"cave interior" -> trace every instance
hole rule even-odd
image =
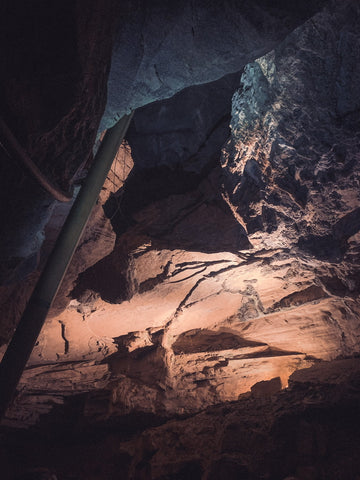
[[[133,117],[102,187],[43,326],[10,403],[0,422],[0,478],[13,480],[360,480],[360,1],[352,0],[167,1],[125,0],[4,0],[0,8],[0,256],[0,358],[4,356],[54,249],[68,214],[73,211],[113,126],[132,111]],[[9,385],[0,368],[0,395]]]

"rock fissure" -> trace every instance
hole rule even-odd
[[[61,330],[61,336],[64,341],[64,355],[66,355],[69,351],[69,342],[66,337],[66,325],[62,322],[60,320]]]

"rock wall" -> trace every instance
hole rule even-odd
[[[272,381],[275,389],[286,387],[290,373],[321,360],[330,360],[359,353],[359,249],[358,245],[359,179],[359,127],[357,113],[349,110],[348,92],[353,92],[352,109],[359,101],[357,90],[350,86],[358,74],[358,50],[343,47],[351,40],[356,45],[359,7],[350,2],[330,7],[294,32],[275,50],[245,67],[239,87],[232,99],[231,135],[223,149],[220,166],[213,163],[227,132],[223,127],[212,137],[206,136],[212,122],[223,123],[224,111],[220,108],[209,114],[209,102],[221,106],[228,96],[235,76],[205,87],[211,98],[187,91],[164,103],[144,108],[136,117],[129,139],[134,151],[135,167],[122,188],[112,194],[105,207],[117,235],[114,251],[80,275],[71,295],[72,301],[63,312],[48,320],[31,358],[31,368],[21,383],[25,396],[31,378],[31,392],[52,392],[57,399],[65,389],[77,393],[100,390],[108,392],[97,415],[109,419],[136,412],[158,416],[192,413],[219,402],[236,400],[251,389],[262,392],[261,382]],[[196,125],[199,141],[190,149],[188,135],[175,136],[180,125]],[[177,113],[190,97],[195,115],[186,122]],[[210,138],[205,155],[200,155],[202,138]],[[165,171],[162,183],[150,172]],[[138,194],[142,180],[147,182],[142,195]],[[81,373],[80,377],[69,377],[69,370]],[[94,382],[90,388],[86,371]],[[58,368],[57,361],[69,366]],[[50,395],[44,403],[53,403]],[[173,186],[169,192],[167,178]],[[44,363],[52,366],[44,371]]]
[[[167,2],[160,1],[150,4],[141,0],[135,1],[131,0],[123,3],[121,20],[115,45],[109,79],[109,90],[106,110],[102,120],[101,129],[109,127],[126,112],[155,101],[170,97],[186,87],[216,80],[227,74],[239,71],[245,64],[269,51],[293,29],[319,10],[327,2],[319,0],[311,2],[280,1],[274,4],[265,0],[257,0],[250,3],[226,1],[211,3],[204,0],[199,1],[183,0],[171,5]]]
[[[57,0],[51,3],[39,0],[33,5],[23,0],[5,1],[0,13],[2,39],[0,43],[1,54],[0,103],[3,118],[19,142],[40,169],[51,181],[68,191],[79,170],[91,162],[95,136],[110,126],[127,111],[171,96],[185,87],[215,80],[226,74],[240,70],[246,63],[272,48],[288,33],[325,4],[325,0],[307,1],[300,6],[295,2],[279,2],[275,8],[263,0],[250,4],[226,1],[211,6],[208,2],[192,2],[184,0],[173,5],[166,1],[149,2],[142,0],[115,1]],[[0,221],[8,226],[2,233],[0,246],[3,253],[0,275],[0,285],[6,285],[24,277],[36,268],[38,254],[44,238],[43,231],[51,213],[53,199],[19,166],[17,158],[0,148],[1,188]],[[0,140],[6,148],[6,138]],[[102,126],[98,127],[103,114]]]
[[[170,99],[140,109],[127,138],[131,149],[122,147],[59,298],[40,336],[20,384],[17,397],[2,425],[12,436],[10,445],[25,449],[26,466],[34,468],[36,463],[64,478],[190,479],[241,478],[245,479],[348,480],[360,476],[357,423],[358,415],[360,329],[359,278],[360,233],[359,106],[359,4],[351,1],[334,2],[289,35],[275,49],[247,64],[242,71],[207,85],[190,88]],[[149,44],[150,33],[164,12],[144,26],[144,48],[157,51],[155,65],[161,65],[163,46],[172,46],[190,10],[178,6],[176,21],[169,10],[169,30],[160,45]],[[157,88],[151,74],[138,101],[178,89],[177,82]],[[4,462],[12,473],[24,473],[9,456],[10,448],[5,446]],[[48,454],[46,462],[33,452],[40,444]],[[139,71],[145,72],[150,64],[141,57]],[[135,23],[144,16],[125,11]],[[56,439],[46,445],[49,432],[56,431]],[[81,465],[70,457],[79,451]],[[265,10],[257,10],[257,26]],[[99,448],[105,461],[93,454]],[[23,437],[17,429],[30,429]],[[137,85],[129,73],[130,85]]]
[[[105,107],[108,75],[119,4],[115,0],[96,1],[59,1],[49,2],[37,0],[34,4],[21,0],[3,2],[0,13],[1,50],[0,100],[1,116],[19,143],[40,170],[50,181],[69,192],[79,170],[92,161],[92,151],[99,123]],[[1,180],[0,219],[3,226],[0,238],[1,257],[0,286],[9,285],[23,279],[37,268],[40,249],[44,239],[44,230],[54,206],[54,200],[31,176],[8,147],[7,141],[2,132],[0,154],[0,176]]]
[[[8,432],[0,437],[0,456],[4,480],[22,479],[71,480],[127,479],[132,480],[212,480],[226,478],[230,480],[260,480],[264,478],[271,480],[341,480],[358,479],[360,470],[359,458],[359,358],[335,361],[300,371],[292,376],[290,389],[277,394],[266,393],[261,396],[250,395],[238,401],[216,406],[190,417],[174,418],[164,424],[164,420],[135,415],[120,423],[112,423],[106,427],[101,423],[91,429],[85,419],[80,420],[78,415],[84,399],[79,397],[71,409],[58,410],[58,423],[53,422],[48,432]],[[102,398],[98,396],[87,402],[87,413],[92,414]]]

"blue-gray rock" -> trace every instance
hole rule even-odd
[[[320,9],[327,2],[321,1],[306,2],[284,1],[273,3],[266,0],[258,0],[250,2],[225,0],[218,2],[183,0],[174,4],[166,1],[148,2],[131,2],[119,24],[113,55],[108,87],[108,99],[105,113],[101,122],[100,131],[110,127],[125,113],[154,101],[168,98],[186,87],[216,80],[227,74],[241,70],[245,64],[259,57],[270,50],[294,28]]]

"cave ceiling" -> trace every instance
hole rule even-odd
[[[10,40],[1,46],[4,69],[1,78],[2,118],[41,170],[64,190],[79,189],[104,130],[112,126],[122,115],[136,108],[134,119],[118,152],[94,210],[20,382],[17,397],[1,424],[7,429],[47,429],[70,411],[84,425],[108,426],[136,414],[160,423],[178,416],[195,415],[196,428],[204,428],[203,409],[230,402],[267,397],[298,381],[310,384],[314,379],[295,372],[311,367],[338,396],[344,370],[356,371],[360,345],[360,64],[359,5],[356,1],[297,2],[180,2],[171,7],[165,2],[78,2],[51,5],[41,1],[33,10],[25,1],[6,6],[2,32]],[[1,191],[0,352],[4,352],[72,203],[55,202],[17,163],[1,138]],[[145,446],[132,444],[129,478],[165,478],[163,457],[152,456],[153,476],[137,476]],[[173,452],[167,452],[169,430],[151,432],[150,439],[169,463]],[[203,457],[193,475],[172,478],[217,478]],[[176,440],[190,437],[185,423]],[[221,422],[221,412],[213,409],[215,422]],[[281,396],[284,411],[292,400]]]

